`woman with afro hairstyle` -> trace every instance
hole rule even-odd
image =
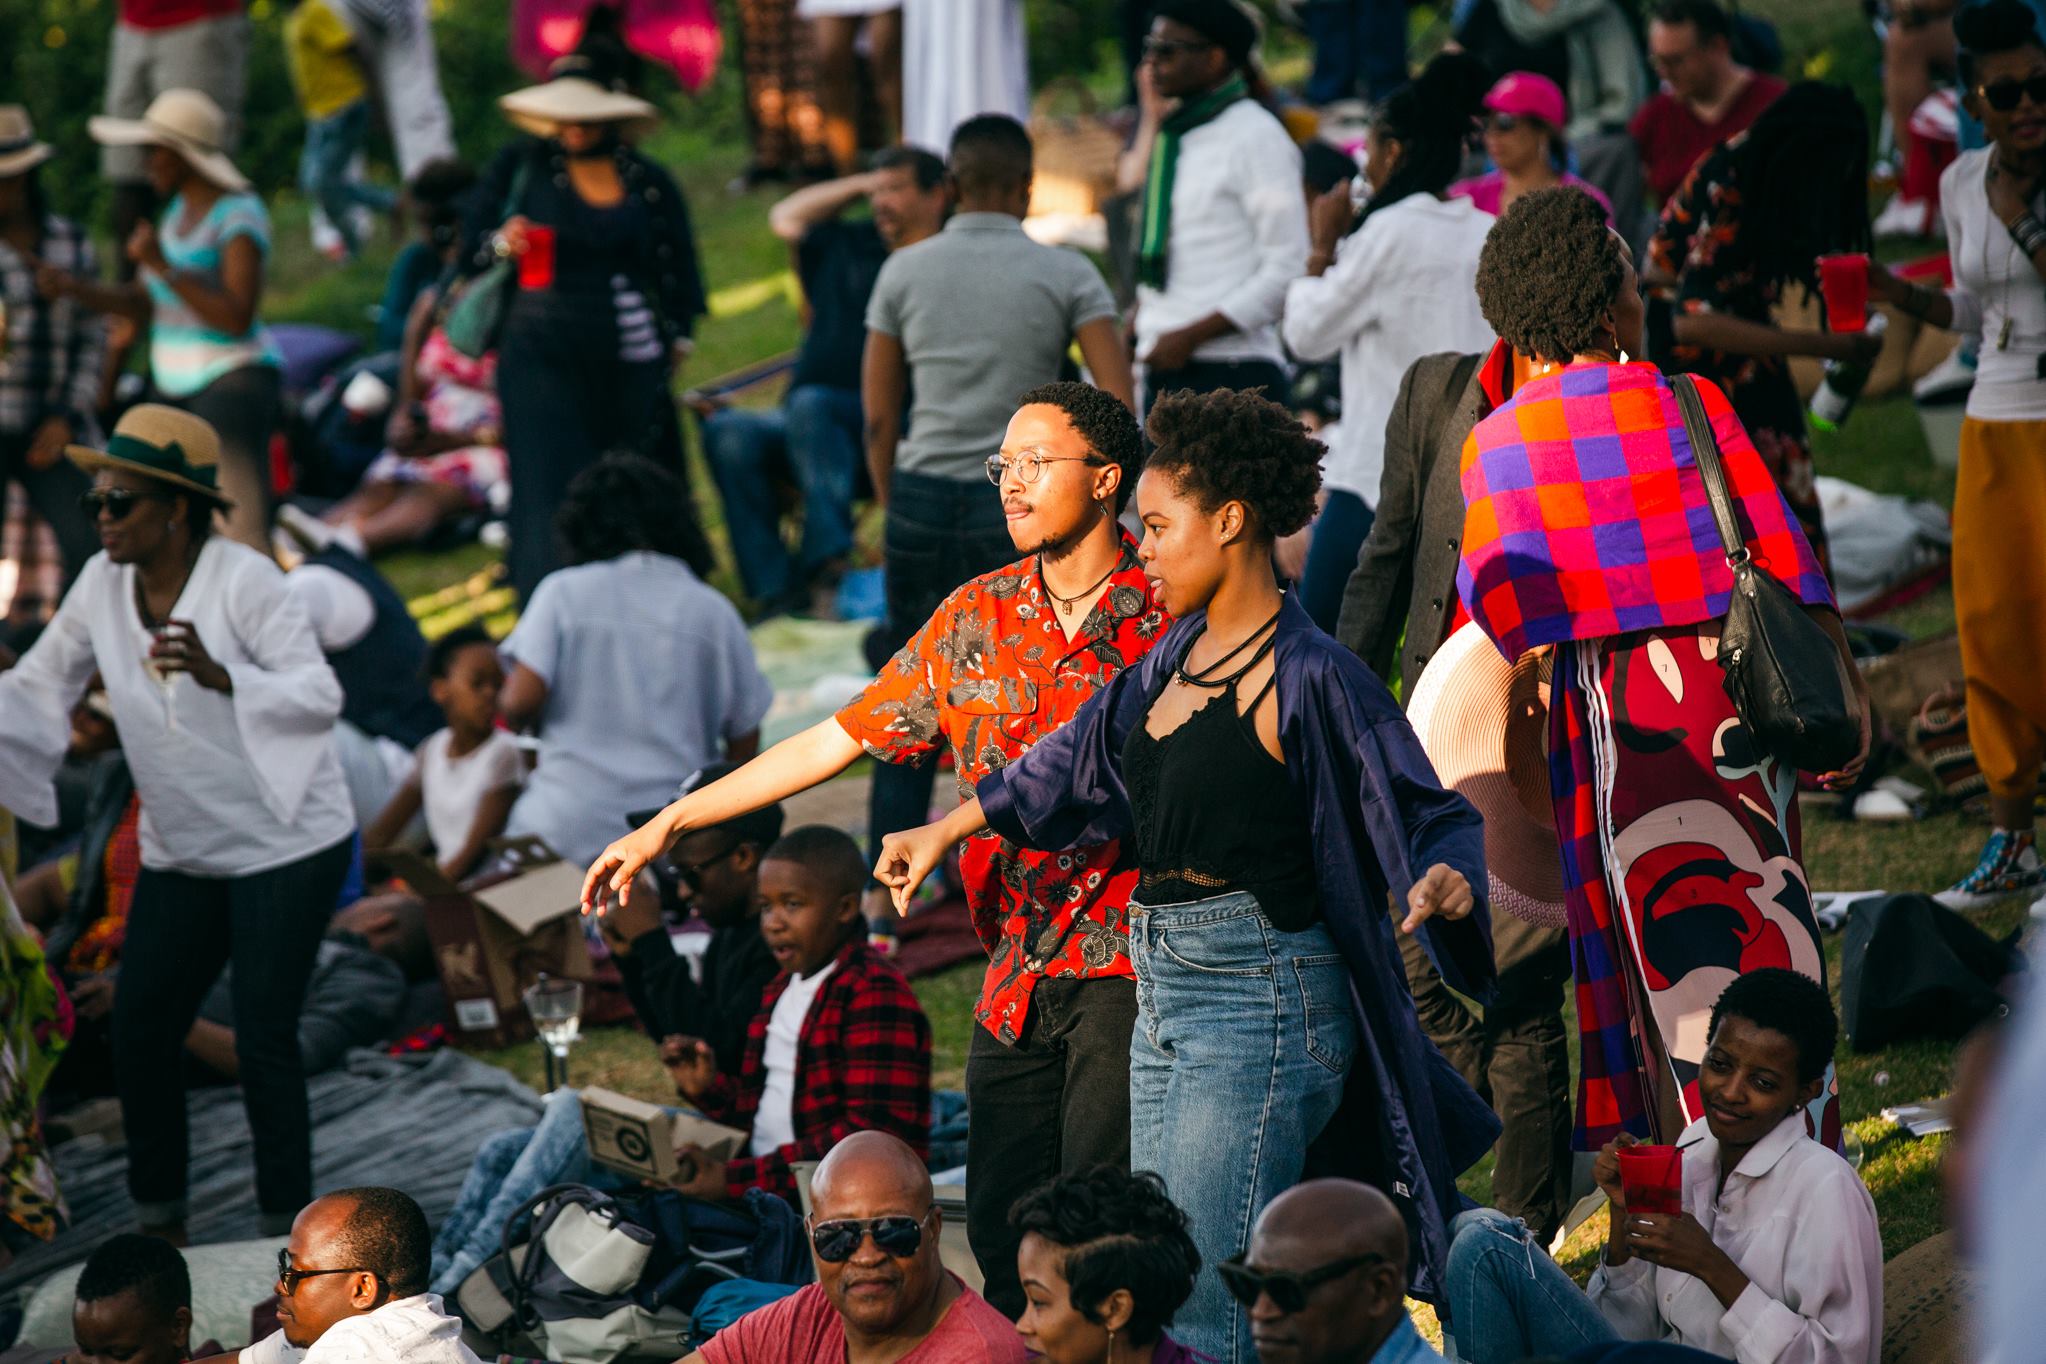
[[[1099,1166],[1055,1178],[1016,1203],[1010,1219],[1020,1238],[1018,1262],[1027,1303],[1017,1327],[1028,1350],[1052,1364],[1200,1364],[1208,1359],[1179,1345],[1165,1330],[1193,1291],[1202,1259],[1187,1230],[1187,1215],[1171,1201],[1159,1176]]]
[[[1866,363],[1880,354],[1881,337],[1860,332],[1783,328],[1773,320],[1773,311],[1793,284],[1811,298],[1819,255],[1870,250],[1867,198],[1868,136],[1865,115],[1851,90],[1814,82],[1792,85],[1749,129],[1701,159],[1668,203],[1648,249],[1655,285],[1673,304],[1668,369],[1700,375],[1725,389],[1736,413],[1791,506],[1822,566],[1827,563],[1825,538],[1802,402],[1792,382],[1788,361],[1793,355]]]
[[[1942,176],[1941,200],[1956,288],[1944,293],[1902,281],[1879,265],[1870,265],[1871,291],[1908,315],[1985,338],[1962,426],[1954,517],[1954,590],[1965,677],[1969,738],[1988,785],[1992,830],[1975,869],[1937,898],[1953,909],[1975,908],[2046,882],[2034,829],[2033,795],[2046,753],[2046,676],[2038,666],[2039,640],[2046,635],[2046,542],[2038,533],[2046,508],[2046,286],[2046,42],[2023,0],[1986,0],[1955,15],[1966,106],[1983,124],[1991,145],[1963,153]]]
[[[1480,818],[1463,797],[1444,791],[1396,701],[1366,665],[1312,623],[1295,595],[1282,594],[1270,560],[1274,540],[1299,529],[1313,512],[1322,448],[1287,411],[1258,394],[1226,390],[1161,398],[1147,423],[1153,448],[1137,488],[1142,564],[1175,624],[1146,658],[1092,697],[1068,723],[977,783],[976,796],[943,821],[885,839],[877,875],[903,902],[951,846],[987,826],[1025,847],[1053,849],[1133,837],[1140,876],[1127,916],[1138,1009],[1131,1049],[1131,1168],[1156,1172],[1188,1215],[1194,1243],[1211,1264],[1239,1252],[1260,1209],[1302,1178],[1312,1144],[1338,1172],[1370,1179],[1403,1203],[1417,1230],[1416,1293],[1435,1291],[1458,1198],[1453,1180],[1495,1140],[1500,1124],[1420,1031],[1387,906],[1397,902],[1454,989],[1486,997],[1493,977]],[[1252,1359],[1247,1311],[1211,1276],[1197,1283],[1182,1319],[1186,1343],[1231,1364]]]
[[[1571,188],[1524,195],[1491,231],[1476,278],[1481,307],[1503,341],[1530,362],[1512,396],[1476,425],[1461,454],[1465,516],[1457,590],[1472,618],[1509,661],[1535,650],[1552,650],[1549,771],[1562,861],[1582,1052],[1576,1144],[1589,1151],[1622,1133],[1666,1143],[1701,1113],[1697,1082],[1706,1038],[1697,1025],[1730,978],[1765,965],[1791,968],[1823,981],[1825,968],[1800,851],[1796,776],[1752,738],[1725,692],[1716,650],[1733,583],[1675,391],[1652,364],[1623,362],[1639,349],[1644,312],[1629,252],[1592,199]],[[1865,754],[1867,705],[1825,578],[1798,521],[1721,389],[1695,380],[1753,562],[1788,587],[1832,638],[1861,703]],[[1829,1142],[1838,1132],[1829,1082],[1816,1106]],[[1850,780],[1861,755],[1827,783]]]

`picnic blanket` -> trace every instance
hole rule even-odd
[[[352,1051],[342,1067],[309,1080],[316,1191],[375,1183],[397,1187],[418,1201],[433,1224],[450,1210],[476,1150],[495,1131],[537,1123],[541,1108],[538,1095],[507,1073],[459,1052],[445,1049],[426,1055],[387,1056],[370,1051]],[[251,1136],[239,1089],[225,1087],[194,1091],[187,1097],[191,1139],[188,1230],[194,1244],[247,1240],[259,1236]],[[134,1227],[133,1205],[127,1192],[125,1147],[96,1135],[73,1139],[53,1151],[55,1166],[71,1215],[70,1227],[51,1243],[23,1252],[0,1276],[0,1293],[83,1259],[109,1236]]]

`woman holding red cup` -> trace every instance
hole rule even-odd
[[[2038,666],[2038,641],[2046,635],[2046,543],[2038,532],[2046,513],[2046,268],[2046,41],[2022,0],[1991,0],[1962,10],[1955,19],[1966,108],[1984,124],[1989,146],[1962,154],[1943,174],[1940,193],[1955,287],[1943,292],[1901,280],[1877,264],[1868,268],[1870,290],[1903,312],[1936,326],[1980,335],[1979,358],[1962,428],[1954,513],[1953,585],[1965,678],[1969,739],[1988,786],[1992,829],[1976,868],[1937,898],[1953,909],[1975,908],[2046,883],[2034,828],[2033,795],[2046,754],[2046,678]]]
[[[499,103],[509,120],[529,135],[498,155],[475,190],[465,228],[466,267],[474,273],[503,258],[516,261],[516,282],[497,343],[497,378],[511,487],[509,569],[523,600],[557,563],[550,521],[574,476],[611,450],[657,454],[674,420],[668,386],[706,301],[688,210],[681,190],[667,172],[631,144],[657,121],[657,108],[625,90],[624,59],[596,39],[555,65],[553,80],[505,96]]]
[[[1873,1200],[1850,1165],[1808,1135],[1807,1110],[1820,1098],[1837,1036],[1837,1022],[1826,988],[1798,972],[1767,967],[1735,977],[1710,1012],[1707,1051],[1699,1082],[1705,1113],[1670,1146],[1646,1147],[1623,1135],[1600,1151],[1593,1175],[1610,1202],[1610,1230],[1601,1264],[1584,1292],[1536,1245],[1524,1225],[1488,1208],[1458,1217],[1445,1282],[1450,1322],[1460,1357],[1472,1364],[1504,1364],[1532,1356],[1571,1356],[1588,1347],[1619,1341],[1660,1341],[1685,1345],[1719,1358],[1805,1364],[1876,1364],[1882,1347],[1882,1247]],[[1673,1211],[1650,1211],[1643,1203],[1666,1201]]]

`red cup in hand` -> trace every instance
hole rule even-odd
[[[1619,1147],[1616,1152],[1627,1209],[1630,1214],[1659,1215],[1677,1215],[1682,1213],[1683,1158],[1681,1150],[1674,1145],[1636,1145]]]
[[[1861,332],[1867,328],[1869,287],[1869,257],[1862,252],[1823,256],[1818,259],[1821,291],[1825,302],[1829,330],[1836,332]]]
[[[554,227],[538,224],[527,224],[524,234],[524,248],[518,257],[518,285],[523,290],[543,290],[551,288],[555,277],[555,254],[556,236]]]

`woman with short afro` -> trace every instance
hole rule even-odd
[[[1824,980],[1825,966],[1800,853],[1796,774],[1754,740],[1725,692],[1716,650],[1734,584],[1675,390],[1654,365],[1624,360],[1640,351],[1644,309],[1629,251],[1591,198],[1559,187],[1520,198],[1491,231],[1476,276],[1480,306],[1502,340],[1523,359],[1512,395],[1475,426],[1461,456],[1466,515],[1457,590],[1472,619],[1510,661],[1541,650],[1551,671],[1549,759],[1583,1050],[1576,1134],[1578,1149],[1594,1150],[1621,1134],[1666,1143],[1701,1113],[1697,1084],[1706,1039],[1696,1027],[1731,976],[1772,965]],[[1830,637],[1859,694],[1866,750],[1866,701],[1824,575],[1792,509],[1721,389],[1699,377],[1696,386],[1752,561],[1791,590]],[[1828,1084],[1815,1108],[1829,1140],[1839,1131]],[[1859,755],[1827,783],[1844,784],[1862,764]]]
[[[1484,997],[1493,975],[1479,817],[1461,797],[1443,790],[1398,705],[1365,664],[1318,628],[1273,576],[1272,544],[1312,516],[1322,449],[1289,413],[1258,394],[1227,391],[1162,397],[1148,419],[1153,450],[1138,484],[1139,558],[1176,623],[1149,655],[1084,705],[1071,722],[977,784],[977,797],[941,822],[886,839],[878,875],[904,899],[954,843],[988,826],[1024,846],[1054,849],[1111,838],[1135,839],[1140,881],[1128,913],[1139,1008],[1131,1055],[1131,1168],[1156,1172],[1184,1210],[1199,1254],[1212,1264],[1238,1254],[1261,1208],[1301,1179],[1312,1144],[1341,1172],[1373,1180],[1406,1202],[1416,1229],[1415,1291],[1437,1287],[1457,1198],[1453,1180],[1495,1140],[1498,1121],[1420,1032],[1387,903],[1401,905],[1404,932],[1418,932],[1454,988]],[[1248,1307],[1204,1275],[1177,1320],[1187,1346],[1233,1364],[1252,1360]]]

